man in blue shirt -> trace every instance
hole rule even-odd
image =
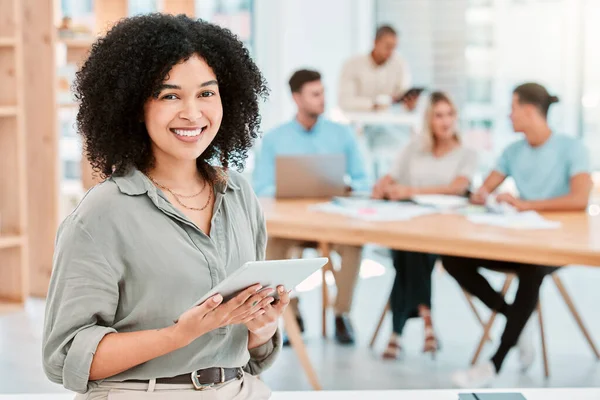
[[[258,196],[273,196],[275,192],[275,160],[278,155],[343,154],[346,158],[347,174],[351,179],[352,190],[364,191],[369,190],[367,176],[356,138],[349,127],[329,121],[322,117],[325,106],[324,89],[319,72],[308,70],[299,70],[294,73],[289,82],[293,98],[297,106],[297,113],[294,119],[274,129],[263,137],[261,149],[257,156],[253,178],[253,186]],[[344,345],[354,343],[354,334],[348,315],[350,311],[353,291],[357,280],[361,259],[362,247],[341,245],[333,248],[341,256],[342,266],[336,277],[338,292],[334,308],[336,315],[336,340]],[[305,243],[279,238],[270,238],[267,247],[267,259],[286,259],[290,250],[296,247],[304,247]],[[297,298],[289,304],[295,310],[301,329],[303,323],[297,307]]]
[[[515,131],[524,133],[525,138],[510,145],[503,153],[496,168],[487,178],[479,190],[471,196],[472,203],[485,204],[487,198],[509,176],[513,178],[519,193],[519,198],[505,192],[496,196],[496,201],[510,204],[519,211],[531,210],[538,211],[581,211],[586,209],[592,186],[588,153],[580,140],[553,133],[547,123],[546,119],[549,106],[558,101],[557,97],[549,95],[543,86],[531,82],[517,87],[513,93],[511,120]],[[540,287],[546,275],[555,272],[558,266],[543,266],[501,261],[442,256],[444,267],[462,287],[478,298],[491,309],[506,317],[506,324],[499,347],[491,360],[455,374],[453,380],[456,386],[474,388],[490,385],[497,375],[508,352],[513,346],[518,345],[522,369],[526,370],[533,361],[533,348],[528,332],[523,332],[527,322],[537,306]],[[480,267],[516,274],[520,281],[513,304],[508,305],[503,296],[495,291],[478,271]]]

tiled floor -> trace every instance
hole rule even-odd
[[[352,315],[360,342],[354,347],[342,347],[320,338],[320,290],[314,290],[302,294],[301,305],[307,324],[306,341],[310,355],[325,389],[423,389],[451,387],[449,376],[453,370],[467,366],[481,331],[456,284],[444,272],[436,271],[434,279],[434,321],[443,346],[435,361],[419,353],[422,345],[422,329],[418,320],[409,322],[404,340],[406,353],[399,362],[382,362],[379,357],[390,329],[390,320],[386,322],[375,352],[368,350],[368,343],[390,289],[393,273],[387,267],[384,274],[377,276],[381,268],[363,268],[364,277],[359,283]],[[518,371],[515,354],[510,354],[496,387],[600,387],[600,361],[595,360],[551,281],[547,279],[542,295],[551,371],[550,379],[544,380],[540,355],[531,371],[522,376]],[[30,300],[25,311],[0,317],[0,393],[37,393],[62,391],[60,387],[49,382],[44,375],[41,366],[41,336],[43,320],[43,300]],[[572,295],[594,337],[600,345],[600,269],[574,267],[560,272],[564,282]],[[274,390],[306,390],[310,387],[292,350],[286,349],[273,367],[262,376]],[[368,256],[389,267],[389,261],[370,251]],[[491,274],[497,285],[502,283],[502,275]],[[496,345],[488,345],[483,354],[489,356]],[[496,340],[503,321],[499,320],[494,336]],[[536,344],[539,336],[536,328]]]

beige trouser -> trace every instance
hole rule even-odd
[[[331,249],[340,255],[342,261],[340,270],[336,274],[337,297],[334,306],[335,315],[339,315],[350,312],[354,290],[360,270],[362,248],[358,246],[340,245],[334,245]],[[308,242],[295,240],[276,238],[269,238],[267,246],[266,256],[267,260],[288,259],[290,255],[290,250],[295,247],[305,248]],[[290,303],[290,307],[298,316],[298,310],[297,299],[293,299]]]
[[[97,387],[84,394],[78,394],[74,400],[166,400],[174,399],[187,400],[265,400],[270,398],[271,392],[267,385],[254,376],[245,373],[243,379],[239,380],[235,379],[222,385],[217,385],[212,388],[200,391],[195,390],[192,384],[156,384],[153,388],[151,383],[104,382]]]

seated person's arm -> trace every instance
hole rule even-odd
[[[469,178],[463,176],[459,176],[452,182],[448,185],[420,187],[414,187],[401,185],[394,182],[388,185],[385,192],[385,197],[391,200],[402,200],[407,199],[415,195],[424,194],[464,195],[466,193],[470,184]]]
[[[410,155],[413,150],[412,143],[409,143],[399,152],[394,161],[389,173],[384,176],[377,181],[373,188],[371,197],[374,199],[387,199],[388,197],[387,192],[389,187],[398,183],[398,181],[402,181],[401,176],[408,167],[408,162]]]
[[[470,200],[473,204],[477,204],[481,205],[485,204],[487,197],[502,184],[506,177],[504,174],[494,169],[488,176],[484,182],[477,191],[472,194]]]
[[[529,201],[517,199],[514,205],[517,209],[522,210],[549,211],[578,211],[585,210],[588,204],[590,194],[593,185],[591,177],[589,173],[581,173],[574,176],[570,179],[570,192],[566,195],[550,199]]]
[[[347,161],[347,172],[351,179],[351,191],[365,191],[369,189],[369,180],[365,166],[364,159],[361,153],[354,131],[350,128],[347,131],[346,157]]]
[[[421,187],[409,187],[410,192],[410,196],[421,194],[435,194],[458,195],[464,195],[467,191],[470,185],[470,181],[467,177],[463,176],[458,176],[448,185],[433,186]]]
[[[480,205],[484,205],[489,195],[497,189],[511,173],[511,160],[510,162],[511,146],[503,151],[498,161],[496,166],[488,176],[478,190],[473,193],[470,198],[471,203]]]
[[[374,186],[372,191],[371,198],[376,199],[384,199],[386,196],[387,189],[389,185],[396,184],[392,177],[388,174],[379,179]]]

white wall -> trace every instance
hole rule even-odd
[[[270,99],[263,107],[263,119],[262,130],[266,132],[271,128],[291,118],[294,114],[295,108],[291,98],[287,81],[294,71],[301,68],[311,68],[321,72],[326,89],[327,109],[332,109],[337,104],[337,90],[340,71],[345,60],[355,54],[369,51],[373,40],[375,27],[372,0],[257,0],[254,9],[255,53],[257,63],[263,72],[271,89]]]
[[[465,16],[467,0],[376,0],[376,18],[377,24],[389,24],[399,31],[400,36],[399,53],[403,55],[410,69],[414,86],[423,86],[431,90],[442,90],[451,94],[454,100],[460,104],[464,98],[465,86],[465,59],[466,31]]]

